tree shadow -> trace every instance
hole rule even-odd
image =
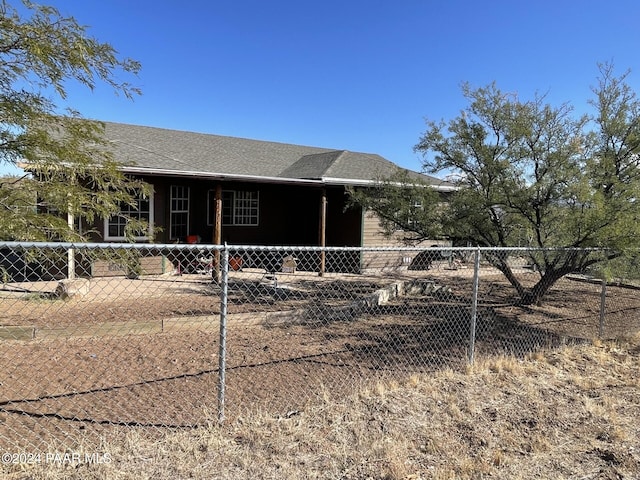
[[[339,279],[318,281],[308,280],[279,280],[277,275],[265,275],[261,277],[248,279],[230,279],[228,286],[228,302],[232,305],[251,303],[257,310],[262,305],[273,305],[278,301],[284,310],[288,309],[287,300],[294,304],[289,306],[300,306],[300,302],[307,302],[310,307],[316,302],[329,301],[346,304],[360,297],[374,292],[382,287],[383,282],[347,281]]]
[[[586,342],[590,339],[577,335],[568,335],[546,328],[519,321],[512,316],[503,315],[495,305],[480,304],[476,311],[475,325],[472,319],[472,310],[468,300],[451,295],[440,295],[377,306],[352,316],[339,319],[329,316],[308,324],[309,328],[322,329],[327,341],[341,340],[346,343],[353,362],[362,366],[374,365],[379,369],[390,369],[422,370],[451,365],[460,365],[468,362],[472,355],[509,355],[521,358],[539,350]],[[344,328],[335,328],[339,322],[349,326]]]

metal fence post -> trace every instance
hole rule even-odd
[[[480,251],[479,247],[475,252],[474,265],[473,287],[472,298],[471,314],[470,325],[470,338],[469,343],[468,364],[474,364],[475,345],[476,335],[477,313],[478,294],[479,284]]]
[[[605,312],[606,304],[606,288],[607,282],[604,277],[601,284],[600,307],[599,330],[599,338],[603,337],[604,329]]]
[[[218,420],[220,424],[224,421],[225,405],[225,385],[226,363],[226,336],[227,314],[228,290],[229,260],[229,250],[226,243],[222,252],[220,269],[221,273],[220,321],[218,370],[219,368],[218,401]]]

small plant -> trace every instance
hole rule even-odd
[[[8,272],[6,268],[0,266],[0,280],[3,285],[3,290],[5,286],[10,281],[10,277]]]

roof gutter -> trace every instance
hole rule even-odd
[[[195,177],[200,178],[220,180],[233,180],[258,183],[287,184],[292,185],[310,185],[321,186],[325,185],[350,186],[372,186],[379,182],[375,180],[355,179],[348,179],[332,177],[323,177],[320,179],[306,179],[250,175],[238,174],[229,174],[209,172],[167,169],[151,169],[142,167],[126,166],[120,168],[124,173],[154,176],[164,176],[186,178],[191,178]],[[444,192],[449,192],[457,190],[457,187],[450,185],[443,185],[431,184],[430,186],[437,191]],[[28,164],[23,163],[19,166],[27,171]],[[402,186],[399,182],[397,186]]]
[[[362,186],[374,186],[380,182],[376,180],[352,179],[345,179],[329,177],[323,177],[322,179],[324,184],[329,185],[339,185]],[[452,185],[424,184],[430,187],[437,191],[442,192],[452,192],[458,190],[458,187]],[[402,186],[404,184],[397,182],[392,184],[394,184],[398,186]]]
[[[297,179],[278,177],[261,176],[238,174],[227,174],[221,173],[166,169],[151,169],[138,167],[124,166],[120,169],[126,173],[143,175],[181,177],[194,177],[218,180],[236,180],[250,182],[274,183],[283,184],[301,184],[316,185],[320,186],[326,184],[322,180],[310,179]]]

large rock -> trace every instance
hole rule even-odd
[[[87,279],[66,279],[58,282],[55,292],[56,297],[66,299],[81,296],[88,294],[90,286],[90,281]]]

